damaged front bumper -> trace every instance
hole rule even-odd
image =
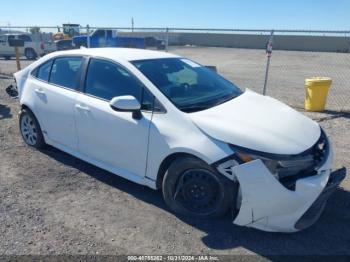
[[[344,178],[346,172],[345,168],[331,173],[332,152],[329,153],[327,161],[318,170],[316,175],[298,179],[295,184],[295,190],[288,189],[284,186],[274,177],[261,160],[256,160],[240,165],[233,166],[231,169],[234,177],[239,183],[240,187],[241,201],[239,210],[237,215],[233,222],[238,225],[251,227],[266,231],[277,232],[295,232],[304,229],[312,224],[317,220],[321,213],[329,196]]]

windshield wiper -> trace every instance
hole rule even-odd
[[[182,111],[187,112],[187,113],[200,111],[208,109],[224,103],[231,100],[237,96],[231,95],[229,96],[219,100],[218,102],[205,105],[201,104],[202,105],[195,105],[185,106],[180,108]]]
[[[180,110],[185,112],[188,113],[195,112],[205,110],[211,107],[211,106],[195,105],[191,106],[188,106],[179,108],[182,109]]]
[[[224,99],[217,102],[211,105],[211,107],[215,107],[216,106],[224,103],[231,100],[237,96],[232,95],[234,96],[230,96],[226,98],[224,98]]]

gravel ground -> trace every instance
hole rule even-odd
[[[260,257],[274,260],[273,255],[309,255],[350,254],[350,182],[348,177],[329,201],[325,210],[319,221],[312,227],[304,231],[292,234],[268,233],[233,225],[229,216],[219,220],[205,221],[179,217],[169,211],[162,200],[161,193],[127,181],[66,154],[51,147],[41,151],[34,150],[24,145],[18,131],[18,102],[7,97],[4,88],[10,84],[10,80],[0,78],[0,255],[60,254],[209,254],[223,255],[231,254],[241,255],[254,253]],[[335,154],[335,168],[345,166],[350,169],[350,142],[350,127],[349,114],[327,111],[323,114],[302,112],[317,120],[332,138]],[[235,67],[231,67],[232,55],[227,55],[227,61],[215,60],[217,49],[208,49],[209,52],[190,53],[189,57],[196,59],[203,63],[215,64],[230,78],[236,74]],[[6,68],[10,72],[14,66],[14,61],[0,61],[0,67],[3,73]],[[240,75],[237,82],[244,83],[250,75]],[[184,54],[191,51],[185,49],[177,49],[173,51]],[[246,50],[247,56],[255,50]],[[228,53],[236,51],[228,48]],[[240,54],[243,50],[236,50]]]

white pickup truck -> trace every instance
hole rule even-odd
[[[24,47],[20,47],[19,49],[20,53],[20,57],[24,55],[27,59],[32,60],[36,59],[39,56],[41,56],[45,54],[45,48],[43,43],[39,41],[33,41],[33,40],[30,35],[26,34],[2,34],[4,35],[0,35],[0,57],[4,57],[5,59],[9,59],[16,56],[15,52],[15,48],[10,46],[9,43],[9,39],[20,39],[24,40]]]

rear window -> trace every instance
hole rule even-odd
[[[26,42],[32,42],[32,40],[30,36],[26,35],[19,35],[18,38],[25,41]]]
[[[72,89],[74,89],[77,87],[79,79],[81,66],[82,62],[82,58],[80,57],[66,57],[62,58],[56,58],[52,66],[49,82],[54,84]]]

